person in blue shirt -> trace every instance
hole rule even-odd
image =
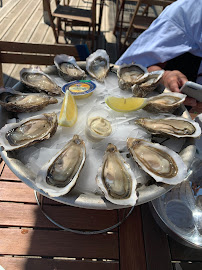
[[[202,84],[202,61],[201,63],[202,55],[202,0],[178,0],[165,8],[155,21],[151,24],[149,28],[140,35],[130,46],[115,64],[120,65],[125,63],[128,64],[133,62],[147,67],[150,72],[156,70],[164,69],[165,71],[162,81],[165,87],[166,87],[172,91],[179,92],[183,84],[188,80],[194,81],[198,83]]]

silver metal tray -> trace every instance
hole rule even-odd
[[[63,196],[59,197],[49,197],[46,193],[41,190],[39,190],[35,184],[36,175],[25,166],[19,159],[15,152],[7,152],[1,149],[0,153],[3,159],[8,166],[17,177],[34,190],[49,198],[62,203],[73,206],[77,207],[93,209],[117,209],[126,207],[127,206],[116,205],[109,202],[103,197],[101,195],[92,193],[81,193],[77,192],[73,189],[67,194]],[[137,189],[139,196],[137,203],[139,205],[153,200],[161,196],[173,188],[173,186],[161,183],[154,183],[143,188]],[[187,138],[180,154],[187,165],[189,167],[194,157],[195,153],[195,146],[194,139]],[[0,112],[1,116],[0,121],[0,127],[4,126],[8,119],[12,117],[12,113],[9,113],[4,109],[0,107]],[[182,115],[186,118],[191,118],[184,106],[181,106],[177,111],[177,115]],[[20,82],[15,85],[16,90],[22,87]],[[85,64],[82,61],[79,66],[84,67]]]

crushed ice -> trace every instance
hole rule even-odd
[[[55,135],[50,139],[24,149],[18,150],[18,157],[33,173],[37,174],[41,167],[47,162],[70,140],[71,140],[74,134],[78,134],[84,141],[86,146],[86,161],[75,186],[74,189],[80,193],[92,193],[96,194],[100,192],[95,180],[98,168],[101,166],[104,153],[108,143],[112,143],[116,145],[118,149],[126,161],[130,164],[131,168],[136,174],[138,183],[144,184],[148,181],[148,177],[134,162],[130,156],[126,146],[126,141],[128,137],[140,138],[150,140],[151,138],[149,134],[142,128],[134,124],[134,120],[141,117],[156,117],[156,116],[143,110],[127,113],[123,113],[111,111],[111,115],[114,120],[112,124],[115,131],[108,137],[100,142],[96,143],[90,141],[86,138],[85,133],[86,115],[93,106],[100,106],[104,109],[109,109],[105,103],[104,100],[107,95],[113,95],[129,97],[132,94],[119,88],[116,75],[111,72],[102,84],[94,80],[93,81],[96,85],[96,89],[91,96],[86,99],[76,99],[78,110],[78,118],[76,124],[72,127],[63,127],[59,126]],[[29,117],[40,114],[53,112],[54,111],[59,115],[63,98],[58,98],[58,104],[51,104],[39,112],[25,113],[19,113],[18,116],[19,120]],[[54,80],[60,80],[60,86],[64,83],[61,78],[57,78],[53,71]],[[169,147],[173,145],[172,139],[169,143]],[[10,121],[15,121],[15,119],[11,119]],[[51,77],[51,71],[49,75]]]

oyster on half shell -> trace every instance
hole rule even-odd
[[[23,93],[15,90],[11,88],[0,88],[0,105],[4,107],[7,111],[18,112],[27,112],[38,111],[42,109],[48,105],[58,103],[57,99],[44,93]]]
[[[141,118],[136,120],[135,122],[147,130],[152,134],[164,136],[171,136],[180,138],[185,137],[191,137],[196,138],[200,136],[201,134],[201,129],[198,123],[192,120],[181,117],[167,117],[165,118],[160,117],[156,118]]]
[[[96,178],[97,183],[100,188],[103,192],[107,200],[115,204],[126,205],[135,205],[137,199],[136,188],[137,182],[134,174],[129,165],[123,158],[119,152],[116,146],[112,144],[108,144],[103,160],[102,166],[99,169]]]
[[[147,72],[148,74],[147,68],[144,67],[144,66],[136,64],[124,64],[118,67],[117,74],[119,87],[123,90],[131,90],[131,88],[140,78],[147,77]]]
[[[61,196],[69,192],[73,187],[75,185],[78,178],[81,170],[83,167],[86,157],[86,150],[84,141],[77,135],[74,135],[72,139],[55,155],[50,159],[50,161],[43,165],[43,166],[39,172],[36,179],[36,183],[37,187],[41,189],[52,197],[56,197]]]
[[[67,55],[63,54],[59,54],[61,55],[56,55],[54,59],[54,63],[58,70],[59,75],[67,81],[70,81],[84,79],[86,76],[85,71],[80,68],[77,63],[75,58],[72,56]]]
[[[175,152],[167,147],[161,145],[157,143],[152,143],[148,141],[142,139],[128,138],[127,141],[127,146],[133,158],[139,165],[142,169],[150,175],[158,182],[163,182],[167,184],[175,185],[183,181],[187,175],[187,167],[179,155]]]
[[[173,92],[169,92],[171,93],[163,93],[156,96],[151,97],[147,99],[147,104],[143,109],[150,112],[157,113],[159,112],[172,113],[185,101],[186,95],[179,93]]]
[[[158,85],[164,73],[163,69],[158,71],[154,71],[146,74],[138,79],[135,83],[131,88],[134,95],[134,96],[139,97],[144,97],[146,96],[154,90]]]
[[[101,82],[103,82],[107,75],[109,71],[110,65],[109,55],[107,54],[105,50],[101,49],[98,49],[98,50],[91,54],[86,60],[86,69],[88,72],[90,76]]]
[[[38,68],[23,68],[20,72],[20,78],[21,82],[27,86],[31,91],[36,92],[44,92],[50,95],[61,95],[61,88],[46,74],[41,70]]]
[[[57,129],[58,124],[57,119],[57,114],[53,113],[46,114],[40,115],[24,119],[17,123],[6,124],[0,131],[0,144],[4,149],[6,151],[10,151],[29,146],[41,141],[48,139],[53,136]]]

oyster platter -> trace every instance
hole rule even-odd
[[[201,130],[198,123],[190,119],[189,114],[183,105],[186,95],[171,92],[160,85],[160,81],[163,71],[149,73],[145,67],[135,64],[119,66],[112,65],[105,50],[97,50],[88,57],[85,62],[76,62],[73,56],[63,55],[57,55],[52,66],[47,67],[42,70],[38,67],[28,68],[23,68],[20,73],[20,82],[12,88],[0,88],[1,122],[0,137],[1,155],[8,166],[22,181],[35,190],[45,196],[68,205],[94,209],[117,209],[141,204],[155,199],[162,195],[187,178],[189,173],[189,168],[195,154],[195,140],[201,136]],[[106,101],[107,96],[127,99],[133,97],[144,99],[144,106],[136,110],[123,111],[112,109]],[[68,92],[69,105],[76,107],[76,117],[70,126],[61,124],[60,118],[61,112],[68,108],[64,108],[64,102]],[[73,82],[94,85],[93,91],[77,96],[66,87]]]

